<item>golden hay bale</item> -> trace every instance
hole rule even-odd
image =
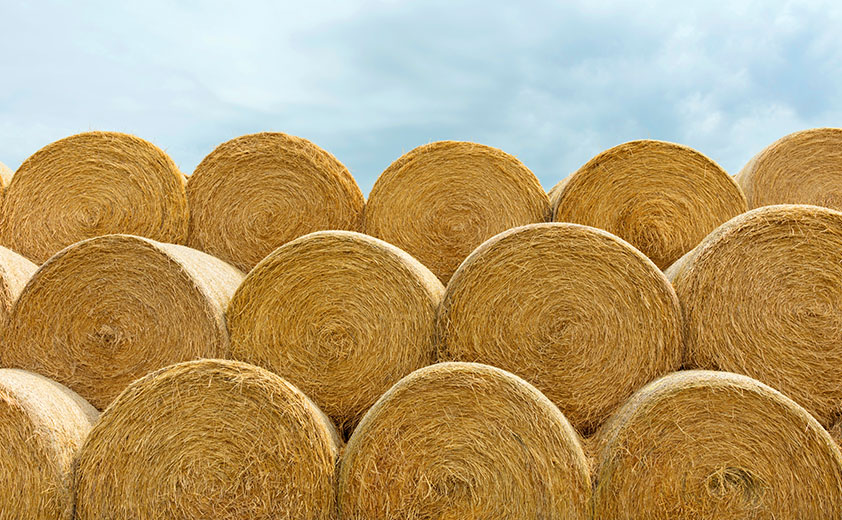
[[[366,415],[351,438],[341,457],[338,493],[341,518],[352,520],[437,518],[442,519],[582,519],[587,518],[590,495],[589,469],[577,435],[560,411],[540,392],[523,380],[498,368],[472,363],[442,363],[418,370],[403,379],[385,394]]]
[[[535,175],[516,158],[495,148],[468,142],[442,141],[418,147],[402,156],[388,167],[376,181],[368,199],[365,212],[365,232],[396,245],[419,260],[446,283],[465,257],[485,240],[498,233],[516,226],[550,220],[549,200]]]
[[[129,235],[110,235],[79,242],[55,255],[35,273],[12,308],[0,351],[1,365],[32,370],[52,378],[76,391],[99,409],[103,409],[133,380],[151,371],[177,362],[206,357],[227,357],[230,351],[224,318],[224,309],[243,277],[242,273],[222,261],[184,246],[165,244]]]
[[[167,367],[132,383],[101,416],[81,449],[75,474],[76,520],[109,518],[154,519],[279,519],[302,520],[335,518],[335,469],[339,441],[334,428],[324,414],[299,390],[275,374],[244,363],[218,360],[200,360]]]
[[[385,242],[359,233],[344,231],[321,231],[301,237],[277,249],[249,273],[231,300],[227,312],[232,358],[262,366],[284,377],[303,391],[348,434],[378,398],[403,376],[433,362],[436,349],[436,313],[445,289],[435,275],[408,254]]]
[[[37,269],[39,267],[22,256],[4,247],[0,246],[0,324],[4,324],[8,318],[12,306],[22,291],[25,285]]]
[[[281,133],[264,132],[239,137],[221,144],[201,162],[189,180],[187,190],[190,212],[189,245],[218,257],[247,272],[276,248],[295,238],[317,230],[334,229],[362,231],[364,196],[347,168],[332,155],[308,140]]]
[[[452,278],[440,308],[439,328],[442,345],[440,359],[487,363],[515,373],[537,387],[556,404],[579,432],[587,435],[642,384],[679,367],[681,352],[681,318],[678,300],[668,281],[652,262],[623,240],[599,229],[568,223],[545,223],[520,227],[503,233],[486,242],[467,258]]]
[[[780,204],[811,204],[842,210],[842,128],[817,128],[790,134],[774,142],[752,158],[734,178],[745,192],[750,208]]]
[[[124,233],[145,236],[160,241],[184,243],[187,233],[187,205],[184,177],[167,154],[149,142],[130,135],[111,132],[88,132],[62,139],[46,146],[27,159],[16,172],[5,194],[3,216],[0,220],[0,239],[3,244],[40,264],[65,246],[87,238],[112,233]]]
[[[0,483],[0,519],[53,520],[72,520],[72,489],[71,464],[97,416],[96,410],[75,393],[61,385],[31,372],[12,369],[0,369]]]
[[[644,387],[616,413],[599,433],[598,461],[593,475],[595,480],[593,501],[595,518],[664,520],[795,519],[842,519],[842,453],[819,423],[795,402],[770,387],[744,376],[722,372],[687,371],[671,374]]]
[[[686,365],[691,368],[713,369],[746,374],[780,390],[810,411],[823,425],[828,426],[833,416],[842,411],[842,387],[839,383],[842,364],[842,230],[842,213],[814,206],[780,205],[760,208],[737,217],[723,225],[667,270],[683,308]]]
[[[584,224],[604,229],[631,243],[663,269],[667,267],[697,244],[717,226],[748,209],[745,198],[736,182],[716,163],[704,155],[686,146],[656,140],[638,140],[619,145],[601,153],[554,187],[550,193],[554,220]]]

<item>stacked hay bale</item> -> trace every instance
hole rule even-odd
[[[39,267],[22,256],[4,247],[0,246],[0,324],[4,324],[8,318],[13,303],[17,300],[25,285],[37,269]]]
[[[108,235],[83,241],[65,249],[45,263],[33,276],[12,308],[0,351],[0,365],[28,369],[52,378],[76,391],[99,409],[103,409],[133,380],[151,371],[177,362],[205,357],[225,357],[229,355],[228,336],[224,319],[224,309],[243,277],[242,273],[222,261],[190,248],[128,235]]]
[[[604,229],[631,243],[663,269],[667,267],[696,245],[710,232],[724,222],[748,209],[745,198],[737,184],[720,166],[704,155],[686,146],[656,140],[638,140],[619,145],[599,154],[552,189],[550,193],[554,221],[579,223]]]
[[[365,416],[342,454],[339,479],[338,498],[341,517],[349,520],[425,518],[518,518],[587,519],[590,494],[587,462],[576,434],[560,411],[536,389],[521,379],[500,369],[472,363],[443,363],[420,369],[403,379],[385,394]]]
[[[43,148],[27,159],[16,172],[6,191],[3,203],[3,217],[0,221],[0,243],[40,264],[65,246],[84,239],[111,233],[129,233],[167,242],[184,243],[187,233],[187,203],[184,177],[170,158],[160,149],[148,142],[133,136],[111,132],[89,132],[62,139]]]
[[[364,197],[348,169],[329,153],[307,140],[281,133],[264,132],[240,137],[221,144],[199,164],[186,186],[190,210],[189,245],[218,257],[247,272],[272,251],[291,240],[314,231],[329,229],[361,231]]]
[[[202,360],[170,366],[132,383],[104,413],[88,436],[78,458],[75,480],[77,520],[121,518],[144,519],[248,518],[258,520],[285,518],[306,520],[335,518],[335,467],[339,442],[331,423],[303,393],[279,377],[262,369],[234,361]]]
[[[418,147],[399,158],[379,176],[370,194],[365,211],[365,232],[393,244],[410,253],[446,283],[464,258],[485,240],[507,229],[521,225],[549,220],[549,201],[535,175],[514,157],[491,147],[466,142],[442,141]]]

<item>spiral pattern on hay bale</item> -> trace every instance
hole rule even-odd
[[[4,324],[8,318],[12,305],[17,299],[28,281],[37,269],[39,267],[22,256],[4,247],[0,246],[0,324]]]

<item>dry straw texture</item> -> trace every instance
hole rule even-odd
[[[12,369],[0,369],[0,484],[0,520],[72,520],[72,490],[71,467],[73,459],[97,417],[96,409],[65,387],[34,373]]]
[[[40,264],[62,248],[83,239],[111,233],[129,233],[167,242],[184,243],[187,235],[187,203],[184,177],[170,158],[153,144],[133,136],[110,132],[89,132],[68,137],[46,146],[27,159],[16,172],[6,192],[0,230],[1,243]]]
[[[232,299],[227,314],[233,358],[271,369],[301,389],[348,434],[375,401],[404,375],[433,362],[436,348],[436,312],[445,289],[435,276],[415,259],[394,246],[363,234],[345,231],[321,231],[301,237],[276,250],[250,272]]]
[[[842,210],[842,128],[818,128],[798,132],[788,135],[771,144],[751,159],[735,177],[744,190],[750,208],[779,204],[811,204]]]
[[[386,393],[366,415],[351,438],[342,456],[339,481],[339,505],[342,518],[350,520],[491,519],[587,519],[590,490],[587,463],[577,436],[563,415],[545,396],[520,378],[494,367],[469,363],[442,363],[418,370],[402,380]]]
[[[202,360],[170,366],[136,381],[104,412],[81,449],[76,470],[76,520],[123,519],[142,520],[163,519],[276,520],[335,519],[335,467],[339,442],[332,424],[304,394],[277,375],[256,367],[234,361]]]
[[[21,293],[25,285],[37,269],[39,267],[22,256],[6,248],[0,246],[0,324],[5,324],[10,312],[11,307]]]
[[[745,198],[736,182],[716,163],[704,155],[686,146],[654,140],[638,140],[619,145],[601,153],[553,188],[550,192],[554,220],[584,224],[604,229],[628,241],[649,257],[663,270],[697,244],[717,226],[748,209]]]
[[[76,391],[99,409],[103,409],[133,380],[151,371],[177,362],[206,357],[227,357],[229,353],[228,337],[224,319],[224,309],[243,277],[242,273],[222,261],[184,246],[165,244],[129,235],[108,235],[74,244],[53,257],[36,272],[12,308],[0,355],[1,365],[29,369],[52,378]]]
[[[446,283],[465,257],[485,240],[498,233],[516,226],[550,220],[549,200],[535,175],[516,158],[495,148],[468,142],[442,141],[418,147],[399,158],[381,174],[371,191],[365,212],[365,229],[367,233],[396,245],[415,257]]]
[[[781,391],[806,408],[827,427],[842,408],[842,310],[842,213],[814,206],[780,205],[760,208],[737,217],[722,226],[667,271],[681,302],[685,319],[686,364],[690,367],[736,372],[753,377]]]
[[[613,416],[599,435],[598,463],[594,473],[594,517],[599,519],[694,520],[762,520],[799,519],[828,520],[842,518],[842,453],[819,423],[795,402],[769,387],[745,376],[721,372],[687,371],[669,375],[643,388]]]
[[[218,257],[247,272],[262,259],[278,247],[295,238],[317,230],[334,229],[362,231],[364,196],[347,168],[329,153],[307,140],[281,133],[266,132],[239,137],[220,145],[200,163],[188,182],[187,191],[190,209],[189,245]]]
[[[627,243],[602,230],[574,224],[548,223],[519,227],[503,233],[484,243],[462,264],[450,282],[440,310],[439,327],[442,340],[441,359],[487,363],[508,370],[531,382],[554,402],[580,432],[586,435],[638,388],[654,378],[678,368],[681,355],[681,318],[678,299],[666,278],[651,261]]]

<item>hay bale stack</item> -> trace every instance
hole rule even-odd
[[[5,366],[29,369],[52,378],[76,391],[99,409],[103,409],[133,380],[151,371],[177,362],[206,357],[227,357],[230,351],[224,318],[224,309],[243,277],[242,273],[222,261],[184,246],[160,243],[144,238],[126,235],[108,235],[77,243],[54,256],[35,273],[12,308],[0,351],[0,363]]]
[[[114,233],[134,234],[166,242],[184,243],[187,233],[187,203],[184,177],[167,154],[152,144],[134,136],[112,132],[88,132],[62,139],[46,146],[27,159],[18,169],[6,191],[3,214],[0,224],[0,240],[2,244],[41,264],[56,252],[68,245],[87,238]]]
[[[681,318],[678,299],[666,278],[651,261],[623,240],[599,229],[568,223],[545,223],[519,227],[499,235],[484,243],[463,262],[448,286],[439,314],[439,327],[442,344],[440,359],[487,363],[511,371],[537,387],[555,403],[580,433],[587,435],[641,385],[679,367],[681,353]]]
[[[22,256],[6,248],[0,246],[0,324],[4,324],[8,318],[13,303],[17,300],[25,285],[37,269],[39,267]]]
[[[277,249],[249,273],[231,300],[227,313],[233,358],[262,366],[282,376],[301,389],[348,434],[377,399],[403,376],[434,361],[436,347],[436,313],[445,289],[435,276],[416,260],[396,247],[363,234],[345,231],[321,231],[301,237]]]
[[[365,232],[396,245],[419,260],[446,283],[465,257],[485,240],[502,231],[521,225],[549,220],[549,200],[535,175],[516,158],[495,148],[468,142],[442,141],[418,147],[402,156],[387,168],[376,181],[368,199],[365,214]]]
[[[72,520],[72,489],[71,464],[97,416],[96,410],[75,393],[61,385],[31,372],[12,369],[0,369],[0,483],[0,517],[8,519],[53,520]]]
[[[719,228],[667,271],[682,305],[685,323],[686,366],[745,374],[772,386],[801,404],[826,427],[842,409],[842,304],[842,213],[814,206],[781,205],[759,208],[737,217]]]
[[[442,363],[421,369],[404,378],[385,394],[366,415],[349,441],[341,459],[338,496],[341,518],[351,520],[426,518],[456,519],[479,518],[587,519],[590,490],[587,462],[577,436],[563,415],[545,396],[520,378],[494,367],[470,363]]]
[[[817,128],[790,134],[776,141],[754,156],[734,178],[742,187],[748,200],[749,208],[781,204],[805,204],[816,205],[842,210],[842,128]]]
[[[283,518],[307,520],[335,518],[335,466],[339,442],[332,424],[302,392],[275,374],[243,363],[217,360],[201,360],[167,367],[132,383],[108,408],[91,431],[79,455],[75,476],[76,520],[111,518],[191,520],[210,518],[263,520]]]
[[[238,137],[220,145],[200,163],[188,182],[187,193],[190,210],[189,245],[218,257],[247,272],[272,251],[291,240],[314,231],[330,229],[361,231],[365,199],[348,169],[333,156],[308,140],[280,133],[265,132]]]
[[[594,474],[594,517],[657,520],[719,520],[791,518],[832,519],[842,517],[842,453],[819,423],[796,403],[770,387],[744,376],[722,372],[686,371],[669,375],[643,388],[612,417],[598,436],[598,459]]]
[[[631,243],[663,269],[667,267],[696,245],[710,232],[724,222],[748,209],[745,198],[737,184],[720,166],[704,155],[686,146],[656,140],[638,140],[619,145],[601,153],[553,188],[550,193],[554,220],[588,225],[604,229]]]

